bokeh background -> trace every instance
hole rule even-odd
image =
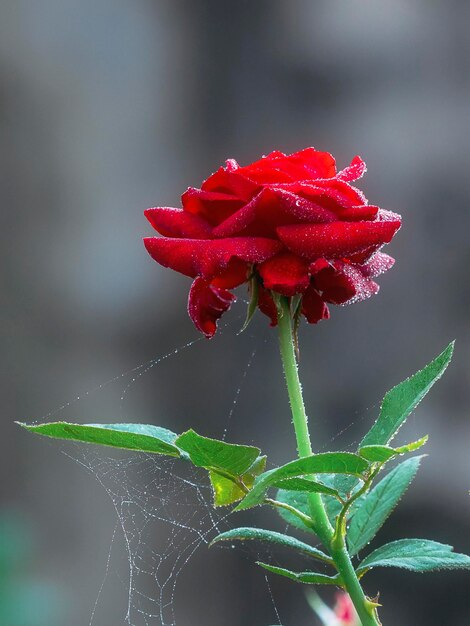
[[[273,149],[292,151],[310,145],[333,152],[342,167],[358,152],[370,167],[361,185],[372,202],[404,214],[404,227],[388,251],[398,259],[395,268],[381,279],[381,294],[352,308],[335,308],[330,321],[301,331],[303,380],[317,448],[345,447],[355,443],[376,415],[383,392],[430,360],[454,337],[458,344],[452,368],[411,419],[400,440],[430,433],[429,453],[411,490],[380,534],[383,541],[407,536],[435,538],[469,554],[469,390],[470,224],[469,199],[470,5],[466,1],[342,0],[2,0],[0,13],[1,357],[1,572],[0,623],[6,626],[87,626],[104,576],[116,517],[111,503],[93,476],[61,453],[65,447],[34,438],[14,425],[13,420],[37,420],[79,396],[83,398],[53,415],[76,421],[139,421],[160,424],[179,432],[191,425],[207,435],[219,436],[226,427],[228,440],[260,444],[276,464],[291,459],[295,450],[274,335],[258,317],[245,335],[235,336],[245,309],[241,301],[218,338],[184,350],[137,377],[120,401],[130,377],[120,375],[197,337],[184,309],[190,281],[160,268],[148,258],[139,239],[150,232],[141,211],[154,204],[176,206],[186,186],[196,185],[229,156],[244,164]],[[201,548],[182,575],[176,598],[177,626],[258,626],[278,623],[264,578],[244,553]],[[381,589],[384,624],[465,626],[470,620],[470,579],[466,573],[412,574],[393,570],[377,572],[365,585],[371,595]],[[126,559],[113,560],[92,626],[126,624]],[[272,591],[283,626],[315,624],[300,587],[270,577]],[[117,376],[118,380],[95,391],[102,383]]]

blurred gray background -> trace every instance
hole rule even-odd
[[[34,438],[14,425],[13,420],[37,420],[79,396],[83,398],[53,415],[72,421],[151,421],[179,432],[191,425],[207,435],[220,436],[226,427],[228,440],[260,444],[275,464],[289,460],[296,453],[274,335],[260,315],[244,335],[236,337],[245,305],[239,301],[219,338],[200,342],[139,376],[120,399],[131,379],[121,374],[197,337],[185,310],[189,280],[158,267],[147,255],[140,241],[150,231],[141,212],[150,205],[178,206],[180,193],[212,172],[229,156],[244,164],[273,149],[293,151],[309,145],[333,152],[342,168],[357,152],[368,162],[369,172],[361,185],[371,202],[404,214],[404,227],[387,251],[398,259],[394,270],[379,279],[383,290],[374,299],[350,308],[333,308],[331,321],[301,330],[301,371],[317,449],[347,447],[356,442],[376,415],[383,392],[429,361],[455,337],[458,345],[452,367],[399,436],[404,441],[429,433],[428,454],[411,491],[380,533],[383,541],[407,536],[437,539],[469,553],[469,314],[470,299],[469,194],[470,6],[468,2],[303,0],[3,0],[0,6],[0,175],[2,216],[1,241],[1,508],[5,543],[21,525],[31,545],[14,572],[15,580],[44,584],[52,595],[47,606],[24,612],[31,598],[20,594],[1,626],[87,626],[104,576],[115,519],[112,504],[93,477],[61,453],[63,446]],[[260,626],[278,623],[264,578],[244,553],[201,548],[182,575],[175,603],[178,626]],[[384,625],[467,625],[470,621],[470,576],[464,573],[414,574],[388,570],[374,574],[366,584],[368,593],[382,592]],[[92,626],[126,624],[126,561],[114,560]],[[299,586],[270,577],[271,587],[283,626],[315,624]],[[117,380],[95,391],[102,383],[117,376]],[[244,377],[252,351],[257,353]]]

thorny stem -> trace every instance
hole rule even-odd
[[[376,611],[376,605],[365,596],[353,566],[346,547],[345,538],[345,516],[350,504],[345,504],[340,524],[334,531],[326,513],[321,495],[313,492],[309,497],[310,512],[315,531],[323,542],[330,550],[335,565],[344,583],[344,587],[349,594],[363,626],[380,626]],[[278,316],[279,340],[282,361],[292,414],[292,420],[296,438],[299,457],[307,457],[313,455],[308,425],[308,420],[304,405],[295,350],[295,340],[293,332],[290,299],[282,296],[279,301]]]
[[[382,468],[383,467],[383,463],[378,465],[370,474],[364,482],[363,486],[359,489],[349,498],[345,501],[343,501],[343,506],[337,518],[336,523],[335,535],[332,542],[339,541],[340,535],[345,533],[346,518],[347,512],[355,501],[368,491],[373,481]]]

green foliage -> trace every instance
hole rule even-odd
[[[286,577],[296,582],[307,584],[330,585],[341,586],[342,582],[339,575],[331,576],[313,572],[301,572],[297,573],[287,569],[270,565],[262,562],[257,562],[258,565],[272,573]]]
[[[214,495],[214,506],[227,506],[242,499],[246,493],[239,484],[243,484],[246,489],[251,489],[257,476],[265,470],[266,462],[266,456],[260,456],[248,470],[245,474],[241,475],[238,479],[228,478],[214,471],[210,471],[209,474]]]
[[[123,449],[160,454],[188,459],[195,465],[208,470],[214,493],[214,505],[221,506],[231,504],[241,499],[252,486],[256,477],[265,470],[266,457],[260,455],[259,448],[228,443],[200,436],[191,429],[179,436],[165,428],[141,424],[73,424],[62,422],[35,425],[19,424],[34,433],[50,437],[108,446]]]
[[[382,463],[387,461],[396,456],[396,451],[392,448],[388,446],[378,445],[370,445],[359,448],[358,454],[363,458],[371,462],[378,462]]]
[[[416,474],[422,457],[414,457],[403,462],[395,468],[384,478],[366,495],[356,505],[347,533],[347,540],[350,556],[355,555],[370,542],[392,512],[407,489]]]
[[[455,342],[452,342],[440,355],[424,368],[389,391],[385,396],[382,403],[379,417],[361,443],[361,447],[373,445],[387,445],[396,434],[406,419],[428,392],[435,382],[442,376],[452,357]]]
[[[395,449],[396,453],[401,455],[406,453],[415,451],[417,450],[427,443],[429,436],[425,434],[425,436],[416,441],[407,444]]]
[[[325,473],[331,473],[350,474],[356,476],[360,476],[368,469],[369,465],[366,461],[357,455],[351,453],[341,452],[336,453],[325,453],[313,455],[309,457],[302,458],[270,471],[264,473],[256,480],[253,488],[241,502],[235,510],[242,510],[250,508],[259,504],[263,501],[268,488],[282,480],[302,476]]]
[[[293,549],[311,557],[329,563],[333,562],[324,552],[305,543],[293,537],[273,531],[263,529],[248,527],[240,527],[220,534],[212,540],[211,545],[221,541],[232,541],[237,540],[242,541],[253,540],[272,543]]]
[[[310,514],[309,500],[309,492],[302,492],[279,489],[276,495],[276,500],[296,509],[307,516]],[[312,534],[315,534],[312,529],[304,524],[300,518],[288,510],[279,507],[276,512],[290,525]],[[332,500],[330,497],[328,500]]]
[[[178,437],[175,442],[178,447],[186,452],[194,465],[208,470],[214,494],[214,505],[219,506],[226,506],[241,499],[253,484],[256,476],[264,470],[266,458],[260,456],[260,449],[255,447],[232,444],[198,435],[195,431],[189,430]]]
[[[470,569],[470,557],[464,554],[454,553],[451,546],[428,540],[416,539],[403,539],[386,544],[374,551],[363,560],[357,569],[357,573],[362,574],[374,567],[397,567],[416,572],[425,572],[443,569]]]
[[[362,457],[371,462],[375,462],[384,463],[399,455],[415,451],[422,447],[429,440],[427,435],[418,440],[407,444],[397,448],[393,448],[389,446],[381,445],[371,445],[360,447],[358,453]]]
[[[253,446],[248,446],[226,443],[226,442],[201,436],[191,429],[179,436],[175,441],[176,446],[187,453],[191,461],[195,466],[226,473],[228,476],[241,476],[251,468],[260,455],[260,449]]]
[[[289,478],[273,483],[272,486],[288,491],[301,491],[311,493],[320,493],[333,496],[334,497],[339,497],[338,491],[323,484],[309,479],[299,478]]]
[[[117,448],[161,454],[177,457],[181,456],[181,452],[174,444],[177,435],[166,429],[152,425],[138,424],[87,424],[83,425],[61,422],[33,425],[19,424],[31,432],[49,437],[103,445]]]

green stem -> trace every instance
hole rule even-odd
[[[349,594],[363,626],[380,626],[373,603],[366,598],[358,579],[346,548],[343,533],[335,533],[326,513],[321,495],[313,492],[309,497],[310,512],[315,527],[315,531],[326,546],[330,549],[335,565],[343,580],[345,589]],[[299,457],[306,457],[312,455],[312,450],[307,417],[304,404],[295,351],[295,344],[292,327],[292,319],[289,299],[285,297],[280,297],[278,320],[280,349],[292,414],[292,419],[296,438]]]
[[[290,403],[293,423],[297,443],[298,457],[307,457],[312,455],[312,450],[307,417],[304,404],[295,351],[295,344],[292,326],[292,320],[289,299],[281,296],[278,319],[280,350]],[[314,493],[309,496],[310,509],[316,532],[325,545],[329,545],[334,533],[325,510],[321,494]]]
[[[280,304],[280,313],[278,321],[280,349],[292,414],[292,418],[297,442],[297,449],[299,457],[306,457],[312,455],[312,450],[308,426],[308,420],[305,409],[295,352],[294,341],[292,330],[292,322],[290,308],[290,303],[288,298],[282,297]]]
[[[362,626],[380,626],[380,622],[378,619],[374,603],[367,599],[362,588],[352,564],[351,559],[344,544],[339,549],[332,549],[333,560],[344,583],[344,587],[348,593],[354,605]]]

